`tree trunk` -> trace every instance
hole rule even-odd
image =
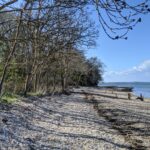
[[[14,42],[10,51],[10,53],[6,61],[3,71],[0,83],[0,95],[1,95],[4,82],[7,70],[10,62],[12,58],[15,51],[15,50],[17,43],[17,39],[19,35],[20,25],[21,27],[21,21],[23,14],[24,9],[26,8],[29,2],[28,1],[25,5],[23,10],[21,11],[20,16],[18,20],[20,22],[18,22],[16,31],[15,38]]]
[[[30,76],[31,75],[27,74],[25,82],[24,91],[24,95],[26,96],[28,91],[28,87]]]
[[[0,83],[0,96],[2,94],[2,90],[4,81],[6,75],[8,64],[7,62],[4,67],[3,72]]]
[[[53,86],[52,95],[55,91],[56,87],[56,75],[54,75],[53,78]]]
[[[38,91],[37,90],[37,74],[35,74],[34,85],[33,84],[34,92]]]

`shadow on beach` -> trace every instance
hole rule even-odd
[[[73,146],[73,142],[77,140],[77,141],[81,141],[81,145],[84,140],[90,141],[90,140],[94,141],[98,143],[105,143],[105,145],[110,144],[114,146],[114,147],[123,148],[129,149],[131,147],[126,144],[122,144],[118,143],[106,138],[85,133],[81,133],[71,132],[69,130],[63,131],[57,129],[62,128],[74,128],[78,129],[79,127],[84,129],[84,123],[88,126],[89,130],[95,130],[93,124],[98,126],[97,130],[105,131],[107,135],[107,133],[115,134],[113,132],[106,130],[106,132],[104,128],[100,128],[98,127],[102,125],[108,128],[111,128],[110,124],[103,120],[96,118],[92,115],[83,114],[80,112],[76,112],[71,110],[69,111],[64,111],[60,109],[67,103],[86,104],[93,106],[93,102],[87,102],[83,99],[74,98],[66,99],[66,95],[57,101],[58,97],[54,97],[57,98],[53,100],[49,97],[40,98],[36,97],[32,97],[24,99],[23,103],[27,105],[15,105],[11,106],[3,104],[0,105],[1,113],[1,119],[6,117],[9,121],[5,124],[1,124],[0,138],[1,148],[5,149],[9,148],[22,149],[30,149],[34,150],[41,149],[71,149]],[[65,119],[70,117],[71,121],[70,122]],[[53,125],[56,128],[52,128]]]
[[[135,149],[139,148],[144,150],[150,148],[144,142],[149,140],[150,134],[150,121],[148,111],[146,115],[139,115],[139,112],[133,111],[127,109],[121,108],[122,104],[119,104],[120,109],[116,106],[112,106],[112,101],[110,103],[109,98],[114,101],[117,98],[107,95],[105,95],[94,92],[87,93],[83,91],[79,92],[73,92],[72,95],[68,96],[63,95],[59,96],[45,97],[40,98],[36,97],[32,97],[24,98],[21,103],[13,105],[0,104],[1,116],[0,118],[7,118],[8,120],[7,124],[2,123],[0,126],[0,142],[1,146],[5,149],[9,148],[22,149],[30,149],[34,150],[43,149],[71,149],[76,146],[80,146],[82,150],[85,142],[90,143],[95,146],[95,148],[100,149],[100,147],[96,147],[98,144],[103,143],[104,149],[123,149]],[[125,139],[125,143],[115,140],[108,138],[109,136],[113,136],[117,137],[121,134]],[[86,132],[79,132],[78,129],[85,131],[85,127],[87,131],[97,132],[97,134],[90,133]],[[82,107],[87,106],[82,112],[78,107],[78,105]],[[93,96],[88,101],[85,95]],[[95,108],[93,110],[97,115],[93,114],[93,113],[91,108]],[[74,108],[76,104],[78,108]],[[141,127],[136,125],[141,124]],[[102,99],[98,99],[99,96]],[[72,106],[69,109],[68,106]],[[104,134],[105,132],[105,136],[101,136]],[[91,109],[87,110],[88,107]]]

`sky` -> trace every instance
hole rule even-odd
[[[97,40],[97,46],[86,51],[86,56],[89,57],[98,57],[105,65],[104,69],[105,71],[103,76],[104,80],[104,82],[132,82],[136,81],[143,82],[150,82],[150,14],[142,16],[142,22],[136,25],[136,26],[128,35],[128,40],[112,40],[108,38],[105,34],[101,28],[100,32],[100,36]]]

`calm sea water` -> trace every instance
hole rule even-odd
[[[126,87],[133,87],[133,91],[136,95],[140,95],[141,94],[146,98],[150,98],[150,82],[110,82],[106,83],[102,83],[98,85],[101,86],[111,86]]]

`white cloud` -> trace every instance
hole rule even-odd
[[[113,80],[119,81],[130,80],[128,81],[134,80],[132,81],[142,80],[144,81],[148,79],[149,81],[150,79],[150,60],[147,60],[138,65],[123,71],[109,71],[104,74],[104,80],[108,81]],[[148,78],[149,76],[149,80]]]
[[[137,66],[133,67],[133,70],[139,72],[146,71],[150,71],[150,60],[147,60],[145,61],[138,66],[136,67]]]

